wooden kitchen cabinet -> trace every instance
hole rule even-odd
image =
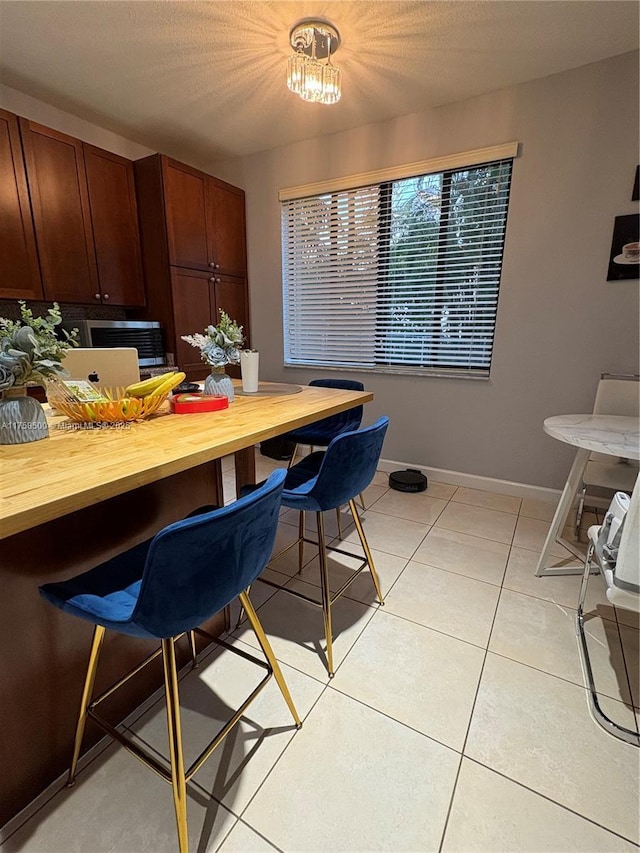
[[[215,313],[217,324],[219,317],[219,309],[223,310],[242,327],[246,338],[248,334],[249,317],[248,310],[248,296],[246,280],[227,276],[216,276],[212,284],[214,293]],[[247,342],[244,347],[250,346]]]
[[[203,270],[211,269],[222,273],[241,276],[246,276],[246,250],[244,192],[211,176],[162,155],[154,155],[159,161],[162,175],[170,265]]]
[[[133,169],[131,161],[20,117],[19,123],[26,168],[26,174],[42,281],[38,297],[53,301],[124,306],[143,306],[145,302]],[[19,256],[13,249],[10,262],[15,265]]]
[[[0,298],[33,300],[42,299],[43,293],[29,196],[17,116],[0,109]]]
[[[244,191],[214,179],[210,179],[210,214],[214,234],[213,243],[213,255],[215,262],[215,269],[221,273],[245,277],[247,272]]]
[[[98,282],[82,143],[78,140],[20,117],[20,126],[45,299],[69,302],[95,302],[98,291]]]
[[[203,378],[209,371],[200,358],[200,350],[181,340],[181,336],[203,331],[215,313],[215,296],[208,272],[171,267],[171,296],[172,296],[176,362],[189,377]],[[210,318],[203,322],[203,318]]]
[[[93,146],[83,143],[86,173],[100,294],[102,303],[123,306],[144,306],[145,299],[133,164],[130,160]]]
[[[212,260],[213,250],[207,227],[208,210],[207,187],[207,176],[190,167],[160,155],[155,155],[160,157],[166,212],[166,221],[170,264],[174,266],[204,270],[209,269]]]
[[[161,321],[165,331],[167,352],[173,355],[175,362],[192,379],[202,379],[209,370],[199,359],[199,351],[181,340],[182,335],[203,332],[208,324],[218,324],[220,307],[243,327],[248,347],[250,334],[246,264],[246,245],[243,191],[195,169],[158,154],[134,162],[147,301],[144,317]],[[229,367],[229,374],[239,376],[239,368]]]
[[[210,370],[200,359],[200,351],[181,339],[182,335],[188,335],[198,332],[202,333],[209,323],[216,325],[219,320],[219,311],[223,310],[240,325],[242,325],[246,337],[248,325],[247,294],[246,281],[230,277],[212,275],[208,272],[171,267],[171,292],[173,311],[174,334],[176,343],[175,354],[177,364],[192,378],[204,378]],[[239,367],[230,365],[226,371],[233,376],[239,376]]]

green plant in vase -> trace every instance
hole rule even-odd
[[[0,444],[19,444],[48,437],[48,428],[43,409],[37,400],[27,396],[26,389],[28,385],[45,385],[48,380],[69,375],[61,363],[68,349],[76,345],[77,330],[70,333],[64,331],[61,339],[56,334],[56,328],[62,321],[59,305],[55,302],[44,317],[36,317],[23,300],[19,300],[20,320],[0,318],[0,403]]]

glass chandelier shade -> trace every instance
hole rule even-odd
[[[341,99],[341,71],[331,63],[331,54],[338,46],[340,41],[338,31],[329,24],[318,22],[302,22],[293,28],[290,37],[291,43],[296,52],[289,57],[287,65],[287,87],[306,101],[327,104],[333,104]]]

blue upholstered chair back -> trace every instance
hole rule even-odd
[[[327,449],[322,455],[322,460],[316,477],[294,490],[305,502],[309,500],[313,502],[316,510],[326,511],[343,505],[361,493],[372,481],[378,463],[389,422],[389,418],[385,416],[380,418],[372,425],[359,430],[342,433],[332,440]],[[302,474],[307,464],[313,465],[313,458],[317,454],[312,454],[290,470],[287,480],[287,487],[283,495],[283,501],[290,506],[294,506],[286,500],[289,492],[289,482],[294,482],[297,468]],[[311,503],[307,503],[306,508],[311,509]]]
[[[358,406],[343,412],[333,415],[288,433],[286,437],[298,443],[322,446],[328,445],[331,439],[342,432],[359,429],[363,415],[363,406]],[[364,391],[364,385],[361,381],[346,379],[323,378],[310,381],[309,385],[312,386],[357,391]]]
[[[158,638],[168,638],[201,624],[224,607],[256,579],[263,570],[271,555],[275,541],[285,470],[277,470],[258,489],[229,506],[171,524],[158,533],[149,545],[137,603],[130,620]]]

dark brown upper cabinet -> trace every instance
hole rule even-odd
[[[33,300],[42,299],[43,293],[33,224],[17,116],[0,109],[0,298]]]
[[[215,179],[210,179],[210,212],[213,236],[212,243],[215,268],[221,273],[239,276],[247,276],[245,220],[245,196],[242,190]]]
[[[211,269],[223,273],[240,276],[246,276],[246,250],[244,192],[239,189],[188,166],[161,155],[154,155],[160,158],[162,174],[170,265],[203,270]]]
[[[73,138],[20,117],[20,124],[44,293],[46,300],[89,303],[101,300],[99,289],[82,142]]]
[[[42,281],[39,297],[55,301],[138,307],[145,304],[133,165],[131,161],[20,117],[19,123],[26,168],[26,174]],[[11,265],[16,265],[19,254],[11,249]]]
[[[157,153],[134,162],[147,296],[145,317],[161,321],[165,331],[167,350],[191,378],[203,378],[209,370],[200,360],[198,352],[181,340],[182,335],[201,332],[209,325],[219,322],[219,308],[223,309],[244,328],[246,346],[250,346],[249,307],[247,279],[244,192],[218,179]],[[239,375],[236,368],[230,367],[228,373]]]
[[[209,270],[213,252],[210,230],[207,226],[208,211],[207,186],[208,176],[192,168],[160,155],[162,169],[170,263],[174,266],[204,270]]]
[[[83,143],[86,172],[100,294],[103,303],[121,306],[143,306],[145,302],[133,165],[131,161],[105,150]]]

